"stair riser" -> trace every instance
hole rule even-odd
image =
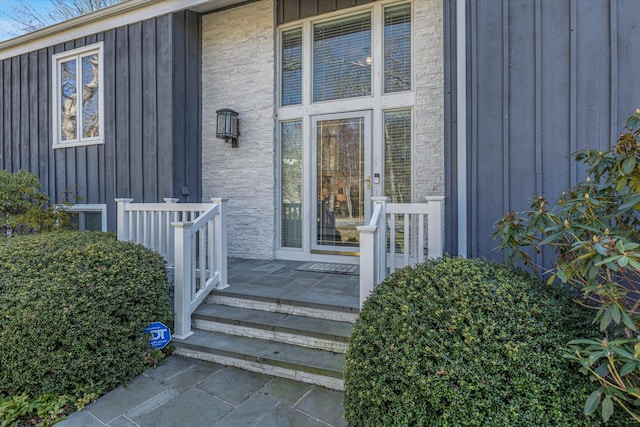
[[[243,326],[226,324],[199,319],[194,319],[193,324],[194,328],[234,335],[280,342],[306,347],[330,351],[337,353],[346,353],[348,345],[347,343],[326,339],[282,332],[280,331],[266,330]]]
[[[354,323],[358,316],[356,313],[334,311],[296,305],[283,304],[279,303],[224,296],[212,294],[208,297],[208,303],[215,303],[229,306],[281,313],[310,317],[328,320],[343,321]]]
[[[340,391],[344,391],[344,380],[336,378],[319,375],[297,370],[289,369],[262,363],[244,360],[226,356],[191,349],[187,349],[179,347],[175,349],[174,354],[192,358],[214,362],[227,366],[232,366],[247,370],[274,376],[291,379],[297,381],[317,385],[331,389]]]

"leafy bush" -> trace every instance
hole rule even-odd
[[[587,419],[582,413],[582,403],[589,386],[587,378],[579,374],[576,367],[561,356],[560,346],[589,328],[589,316],[569,300],[563,290],[543,285],[537,277],[507,266],[482,260],[442,258],[399,271],[379,285],[366,302],[353,330],[345,366],[345,402],[346,418],[350,426],[565,426],[598,425],[597,421]]]
[[[592,413],[600,404],[602,417],[606,421],[618,406],[636,421],[640,421],[640,331],[640,215],[640,108],[627,121],[626,129],[620,134],[616,145],[607,151],[583,150],[575,153],[575,159],[585,164],[588,176],[584,181],[562,193],[552,208],[544,197],[536,197],[530,210],[517,214],[511,211],[497,223],[496,237],[500,239],[500,249],[506,249],[509,255],[516,256],[532,267],[536,267],[530,252],[543,253],[545,247],[551,248],[555,257],[548,264],[552,264],[550,282],[557,278],[576,289],[583,297],[581,304],[593,308],[594,321],[599,324],[601,334],[597,339],[572,341],[567,356],[578,362],[584,372],[597,381],[599,387],[586,398],[585,413]]]
[[[151,353],[148,347],[148,338],[140,332],[152,321],[170,322],[172,313],[168,297],[169,287],[164,261],[158,254],[132,243],[117,241],[114,235],[95,232],[59,232],[0,239],[0,324],[0,394],[41,396],[46,393],[73,394],[76,390],[97,387],[107,390],[125,383],[143,371]]]
[[[47,231],[68,225],[70,215],[62,209],[58,209],[50,205],[48,195],[42,191],[43,185],[37,176],[32,173],[23,170],[13,173],[0,169],[0,231],[10,235],[16,232]]]

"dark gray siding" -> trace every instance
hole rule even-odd
[[[568,156],[580,148],[607,148],[613,144],[627,117],[640,106],[640,86],[637,81],[637,71],[640,67],[640,25],[637,0],[488,0],[468,2],[468,118],[469,256],[497,257],[491,236],[493,223],[507,212],[527,209],[533,194],[544,195],[552,200],[564,189],[576,183],[584,174]],[[455,114],[450,114],[447,119],[450,166],[455,167]],[[455,185],[449,184],[447,194],[450,200],[456,198]],[[454,217],[447,232],[452,235],[457,226]],[[449,250],[455,252],[455,241],[449,240]],[[453,84],[456,78],[449,76],[449,84]],[[449,98],[447,108],[455,107]],[[447,66],[452,67],[456,64],[450,59]]]
[[[277,0],[277,16],[278,24],[289,22],[314,16],[364,4],[370,3],[375,0]]]
[[[157,202],[166,197],[175,197],[185,201],[200,201],[201,194],[200,179],[200,15],[190,12],[180,12],[125,26],[1,61],[0,66],[1,105],[0,118],[0,168],[12,171],[23,169],[37,173],[53,201],[61,201],[66,190],[78,194],[81,203],[107,203],[109,228],[115,228],[115,197],[130,197],[138,201]],[[53,150],[51,122],[51,56],[56,53],[98,42],[104,41],[104,128],[105,144]]]

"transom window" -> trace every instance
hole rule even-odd
[[[371,95],[371,66],[372,62],[371,43],[371,13],[362,14],[337,20],[313,25],[313,98],[314,102]]]
[[[383,7],[382,22],[378,22],[370,10],[345,17],[323,21],[305,23],[282,31],[280,40],[281,62],[280,70],[281,84],[281,107],[358,97],[372,96],[375,90],[373,74],[375,53],[372,47],[373,39],[382,39],[383,48],[379,55],[383,58],[379,61],[383,75],[381,92],[385,94],[407,91],[412,89],[411,68],[411,3],[400,3]],[[309,51],[311,60],[308,67],[311,85],[310,100],[303,100],[304,66],[304,51]]]
[[[88,46],[57,54],[52,56],[53,95],[52,100],[53,148],[60,148],[73,146],[103,143],[103,99],[102,95],[103,87],[103,65],[102,42]]]

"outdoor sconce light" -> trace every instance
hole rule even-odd
[[[216,111],[217,117],[217,124],[216,137],[225,140],[226,144],[230,142],[232,147],[237,147],[237,141],[239,134],[239,124],[238,113],[231,109],[225,108]]]

